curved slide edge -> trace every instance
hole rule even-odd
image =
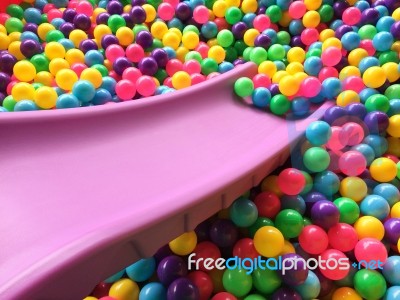
[[[120,104],[64,110],[0,114],[0,152],[1,156],[0,190],[3,198],[0,213],[0,234],[2,238],[0,256],[0,299],[78,299],[88,294],[94,285],[141,257],[150,256],[162,245],[185,231],[191,230],[200,222],[219,210],[228,207],[235,198],[254,186],[289,157],[291,143],[300,137],[309,123],[321,117],[328,104],[325,104],[306,119],[295,121],[285,120],[245,105],[233,95],[232,86],[237,77],[255,75],[257,68],[254,64],[245,64],[208,82],[175,93]]]

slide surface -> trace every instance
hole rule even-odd
[[[94,285],[141,257],[152,255],[157,248],[183,232],[192,229],[201,221],[221,209],[229,206],[232,201],[285,161],[289,155],[290,143],[300,137],[309,123],[321,116],[329,104],[325,104],[305,120],[289,121],[250,107],[233,95],[233,84],[238,77],[256,75],[257,67],[249,63],[209,81],[175,93],[117,104],[75,109],[34,112],[4,113],[0,114],[0,187],[2,202],[0,213],[0,299],[78,299],[88,294]]]

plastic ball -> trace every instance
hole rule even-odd
[[[396,203],[400,201],[400,193],[398,189],[392,184],[387,183],[383,183],[378,185],[373,189],[373,194],[378,195],[384,198],[388,202],[391,207]]]
[[[187,269],[185,261],[179,256],[172,255],[168,256],[161,260],[157,267],[157,274],[158,278],[162,284],[168,286],[175,280],[186,275],[187,273]]]
[[[80,105],[80,103],[77,97],[72,94],[64,94],[60,96],[59,96],[56,102],[56,108],[61,109],[68,108],[72,108],[79,107]]]
[[[318,278],[313,271],[309,270],[307,278],[305,282],[299,285],[295,286],[294,287],[295,290],[301,295],[302,299],[312,299],[317,298],[319,294],[321,289],[320,284],[320,282]],[[297,299],[293,297],[289,299]]]
[[[18,80],[25,82],[27,82],[31,81],[35,78],[36,74],[36,70],[33,64],[28,61],[18,61],[14,66],[13,70],[14,74]]]
[[[143,282],[147,280],[151,277],[154,272],[156,268],[156,262],[155,260],[152,256],[151,258],[147,258],[141,259],[126,268],[125,271],[128,277],[134,281],[137,282]]]
[[[309,125],[308,126],[306,130],[306,137],[311,144],[316,146],[320,146],[326,143],[327,143],[330,138],[331,134],[331,129],[328,123],[327,123],[323,121],[316,121],[314,122],[313,122]]]
[[[240,198],[233,202],[233,203],[231,207],[230,208],[230,216],[232,221],[239,227],[247,227],[252,225],[256,220],[258,216],[258,213],[256,204],[252,201],[248,199],[244,198]]]
[[[353,151],[348,151],[342,154],[339,159],[339,167],[342,173],[348,176],[357,176],[361,174],[365,171],[367,164],[366,158],[363,155],[363,154],[357,151],[351,150]]]
[[[294,253],[290,253],[282,256],[282,270],[279,272],[281,276],[284,283],[289,286],[294,286],[302,284],[306,281],[308,275],[308,271],[305,260],[299,255]]]
[[[39,108],[45,109],[49,109],[53,108],[56,104],[56,103],[58,96],[56,92],[53,88],[49,87],[44,87],[44,86],[39,88],[35,91],[34,100],[36,104]]]
[[[340,190],[339,188],[340,194],[344,197],[350,198],[353,200],[357,202],[361,201],[367,194],[368,189],[366,184],[361,178],[357,177],[347,177],[342,180],[340,184]]]
[[[126,300],[133,300],[138,299],[139,292],[139,288],[137,284],[133,281],[129,279],[125,278],[117,281],[112,285],[109,291],[109,296],[110,296],[117,299]]]
[[[197,243],[197,237],[194,231],[192,231],[183,234],[176,238],[170,242],[169,241],[169,246],[173,252],[175,254],[183,256],[186,255],[190,254],[195,248]]]
[[[283,249],[284,245],[284,238],[281,232],[277,229],[271,226],[264,226],[257,230],[254,237],[254,245],[257,251],[262,255],[266,257],[273,257],[280,254]]]
[[[386,294],[385,292],[384,300],[396,300],[400,298],[400,287],[396,286],[391,286],[391,287],[387,289]]]
[[[12,89],[11,94],[13,98],[16,102],[23,100],[34,100],[35,91],[34,87],[30,84],[24,82],[20,82],[16,84],[15,84]]]
[[[205,241],[198,243],[193,252],[194,253],[196,254],[196,258],[198,259],[203,258],[203,261],[198,262],[199,268],[199,270],[208,272],[210,270],[206,268],[206,267],[204,263],[204,259],[209,258],[211,258],[215,260],[221,257],[221,253],[218,247],[213,243],[209,241]]]
[[[371,299],[379,299],[384,296],[387,288],[386,282],[384,278],[378,271],[374,270],[369,270],[363,269],[358,271],[355,275],[354,280],[354,285],[355,289],[359,294],[362,298]]]
[[[400,283],[400,272],[399,274],[400,268],[400,256],[394,255],[389,257],[388,258],[382,269],[382,273],[388,283],[398,286]]]
[[[189,273],[187,277],[198,289],[199,293],[199,300],[209,300],[213,292],[213,284],[212,280],[208,274],[204,272],[200,271],[195,271],[190,273]]]
[[[356,232],[354,228],[350,225],[345,223],[338,223],[330,228],[328,232],[329,244],[335,249],[345,252],[353,250],[355,246],[358,241],[358,237]]]
[[[143,286],[140,291],[139,295],[139,299],[142,300],[166,300],[167,298],[167,291],[164,286],[160,283],[156,282],[150,282]]]
[[[38,110],[38,106],[33,101],[29,100],[21,100],[16,103],[14,107],[14,111],[31,111]]]
[[[302,82],[300,86],[300,93],[305,97],[313,97],[317,96],[320,92],[322,88],[321,82],[315,77],[306,77]]]
[[[116,84],[115,90],[118,97],[123,100],[128,100],[132,99],[135,95],[136,93],[136,89],[135,84],[128,80],[124,79],[123,79]]]
[[[329,155],[327,151],[321,148],[317,147],[313,147],[309,149],[304,153],[303,161],[306,168],[312,172],[321,172],[327,169],[329,165],[330,161],[330,159]]]
[[[366,86],[372,88],[378,88],[382,86],[386,80],[386,75],[383,69],[379,67],[374,66],[369,68],[364,72],[363,77],[363,81]]]
[[[370,171],[372,178],[379,182],[388,182],[392,180],[396,177],[397,173],[397,170],[396,163],[394,162],[390,159],[383,157],[375,159],[371,164],[370,167]]]
[[[238,235],[238,230],[234,223],[230,220],[226,219],[220,219],[214,221],[210,227],[209,232],[210,240],[216,245],[220,247],[229,247],[233,246],[237,239]]]
[[[258,213],[260,217],[275,218],[275,217],[281,209],[281,203],[279,197],[275,194],[271,192],[262,192],[258,194],[254,200],[254,202],[257,208]]]
[[[191,78],[189,74],[183,71],[177,71],[172,77],[172,84],[175,89],[182,89],[190,86],[191,84]]]
[[[320,227],[315,225],[306,225],[303,229],[299,236],[299,241],[301,248],[305,251],[310,254],[319,254],[326,250],[328,246],[328,236],[326,232]]]
[[[321,57],[322,63],[326,66],[336,66],[340,61],[342,57],[342,53],[340,49],[336,47],[327,47],[322,53]]]
[[[352,288],[350,287],[340,287],[333,292],[332,296],[332,300],[362,300],[361,296]]]
[[[376,269],[380,268],[385,264],[388,257],[388,254],[384,244],[380,241],[376,239],[372,238],[364,238],[359,240],[356,245],[354,249],[354,253],[357,260],[358,260],[359,264],[368,269]]]
[[[302,172],[296,169],[292,168],[289,168],[284,170],[279,174],[278,179],[278,185],[280,190],[284,193],[288,195],[296,195],[300,193],[303,189],[306,183],[305,177],[304,176]]]
[[[258,292],[265,294],[269,294],[273,292],[278,288],[279,288],[282,282],[281,278],[276,271],[265,268],[264,270],[259,268],[257,268],[252,272],[252,277],[253,285]]]
[[[343,252],[336,249],[329,249],[320,254],[321,259],[325,260],[326,262],[326,268],[320,268],[320,271],[324,277],[325,277],[332,280],[340,280],[344,278],[348,275],[349,271],[349,268],[347,268],[339,267],[339,262],[340,262],[347,259],[347,257]]]
[[[330,171],[324,171],[322,172],[317,174],[314,178],[314,189],[319,192],[329,197],[338,192],[340,185],[340,180],[338,176],[334,173]]]
[[[394,115],[389,118],[389,125],[387,129],[387,133],[391,135],[393,137],[400,137],[400,128],[399,124],[400,120],[400,115],[398,114],[396,115]]]
[[[243,259],[248,258],[253,259],[259,256],[259,254],[255,248],[254,245],[253,240],[250,238],[244,238],[239,240],[235,243],[235,244],[232,251],[233,256],[236,256]],[[249,265],[251,264],[246,264]]]
[[[356,231],[359,238],[359,239],[368,238],[374,238],[378,240],[382,240],[384,236],[384,226],[379,219],[376,218],[371,216],[362,216],[354,223],[354,227]]]
[[[242,77],[237,80],[234,85],[234,90],[236,94],[240,97],[246,97],[251,96],[252,93],[254,89],[254,85],[251,79],[250,78]]]
[[[373,216],[379,219],[379,220],[383,220],[389,215],[390,211],[390,207],[388,202],[383,197],[376,195],[367,195],[362,201],[360,205],[361,213],[368,216]]]
[[[269,90],[267,88],[263,87],[256,87],[252,94],[252,102],[254,105],[255,106],[259,108],[264,108],[268,107],[269,104],[271,99],[271,94]]]
[[[311,217],[314,224],[319,226],[327,230],[328,229],[338,223],[340,218],[340,214],[338,209],[333,203],[333,202],[325,200],[320,200],[315,203],[312,207],[311,212]]]
[[[246,273],[246,270],[242,269],[226,269],[224,272],[222,280],[223,280],[223,285],[227,292],[231,293],[237,297],[242,297],[246,295],[251,290],[252,286],[252,279],[251,275]]]
[[[199,299],[199,291],[198,289],[189,278],[179,278],[175,280],[169,285],[167,292],[167,299],[176,300],[178,300],[184,298],[189,300],[195,300]]]
[[[303,224],[304,224],[302,215],[296,211],[292,209],[285,209],[280,212],[277,215],[275,219],[275,225],[277,228],[283,235],[286,239],[294,238],[298,236],[301,232],[303,228]]]
[[[231,293],[225,292],[220,292],[216,294],[210,299],[213,300],[237,300],[237,298],[233,295]]]

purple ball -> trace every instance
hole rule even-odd
[[[137,34],[135,39],[137,44],[139,44],[143,48],[145,49],[151,47],[153,43],[153,37],[150,32],[143,30]]]
[[[391,245],[392,244],[397,245],[397,243],[400,237],[400,218],[390,218],[384,222],[385,233],[385,237]]]
[[[172,282],[168,288],[167,295],[167,300],[199,300],[200,296],[199,291],[196,285],[194,285],[192,281],[187,278],[178,278]]]
[[[110,16],[111,15],[105,12],[104,12],[102,13],[101,13],[96,17],[96,21],[97,25],[104,24],[102,25],[106,25],[108,24],[108,20]]]
[[[146,13],[144,9],[140,6],[133,6],[130,12],[130,15],[133,23],[136,24],[141,24],[145,22],[146,18]]]
[[[11,81],[11,79],[9,75],[3,72],[0,72],[0,92],[5,93],[8,85]]]
[[[269,49],[267,48],[271,45],[271,41],[270,37],[265,34],[261,34],[256,37],[255,42],[254,42],[256,47],[261,47],[265,49]]]
[[[345,121],[347,114],[345,108],[337,106],[334,106],[327,109],[324,114],[324,121],[325,121],[331,125],[334,125],[334,123],[336,124],[337,122],[341,123]]]
[[[238,232],[237,228],[231,220],[225,219],[218,219],[212,223],[209,233],[211,241],[219,247],[230,247],[234,245],[237,240],[238,236]]]
[[[375,1],[373,4],[372,2],[372,7],[382,6],[386,6],[385,1],[386,0],[379,0]]]
[[[320,282],[320,292],[318,296],[320,298],[321,298],[328,295],[331,292],[335,285],[334,285],[333,281],[325,277],[319,270],[320,269],[316,269],[314,272],[318,278]]]
[[[386,6],[390,11],[394,11],[396,9],[400,7],[400,2],[397,0],[384,0],[385,4],[384,6]]]
[[[374,134],[379,133],[385,133],[389,125],[389,120],[388,116],[384,113],[379,111],[375,111],[369,113],[365,116],[364,121],[365,124],[368,128],[370,132]]]
[[[59,28],[59,29],[63,34],[66,37],[68,37],[70,34],[75,28],[75,27],[72,23],[66,22],[62,24],[61,24]]]
[[[303,42],[301,40],[301,36],[293,36],[291,39],[291,46],[294,47],[300,47],[305,48],[305,46]]]
[[[157,265],[165,258],[169,256],[174,255],[174,254],[167,243],[163,247],[159,248],[155,254],[153,256],[156,261]]]
[[[98,46],[97,46],[96,42],[91,39],[87,39],[85,40],[84,40],[80,43],[79,48],[81,51],[85,53],[89,51],[90,50],[98,50]]]
[[[121,15],[123,12],[123,4],[118,1],[113,0],[113,1],[108,2],[107,6],[106,7],[107,12],[111,15]]]
[[[72,23],[74,19],[77,14],[77,13],[74,9],[68,8],[64,10],[63,15],[63,19],[67,22],[68,22]]]
[[[282,256],[282,265],[290,269],[285,269],[285,273],[283,275],[283,270],[280,271],[280,274],[284,283],[290,286],[295,286],[304,283],[307,278],[308,274],[308,270],[304,258],[297,254],[293,253],[289,253]]]
[[[13,68],[16,63],[17,63],[17,59],[12,55],[7,52],[9,51],[4,51],[0,56],[0,71],[1,71],[10,75],[14,74],[13,73]]]
[[[325,200],[321,200],[321,201],[316,202],[311,209],[311,218],[314,224],[319,226],[325,229],[326,230],[328,229],[339,222],[340,214],[339,210],[338,209],[333,203],[333,202]]]
[[[365,25],[366,24],[368,24],[375,25],[378,20],[379,20],[380,16],[379,12],[377,9],[373,8],[368,8],[364,10],[361,15],[361,23]]]
[[[391,25],[390,31],[392,35],[395,39],[400,39],[400,21],[398,21]]]
[[[334,13],[336,17],[341,18],[344,11],[345,10],[350,6],[347,1],[343,0],[338,0],[340,1],[335,1],[335,4],[334,2],[333,7]]]
[[[245,63],[246,62],[242,59],[235,59],[233,63],[234,65],[235,66],[240,65]]]
[[[166,286],[168,286],[175,280],[181,277],[186,276],[187,272],[187,266],[184,260],[180,257],[175,255],[165,257],[158,265],[157,270],[157,275],[160,282]]]
[[[364,105],[360,103],[352,103],[347,106],[346,105],[346,110],[349,115],[352,116],[356,117],[361,120],[363,120],[365,117],[367,113],[367,111]]]
[[[163,68],[161,67],[165,67],[168,61],[168,57],[167,53],[164,49],[160,49],[160,48],[158,49],[154,49],[151,53],[151,57],[153,57],[157,63],[158,67]]]
[[[335,36],[339,39],[341,39],[345,33],[352,32],[353,30],[352,26],[348,25],[342,25],[338,27],[335,31]]]
[[[261,14],[265,14],[266,10],[266,7],[262,6],[258,8],[257,15]]]
[[[287,287],[281,287],[272,294],[271,300],[302,300],[302,297],[295,291]]]
[[[24,31],[29,31],[34,33],[37,34],[38,25],[34,23],[26,23],[24,26],[23,31],[26,32]]]
[[[123,13],[121,16],[123,17],[126,23],[126,27],[133,27],[135,25],[129,13]]]
[[[118,44],[119,46],[119,41],[116,36],[115,36],[111,34],[107,34],[102,37],[101,44],[103,49],[105,49],[109,47],[109,46],[113,44]]]
[[[20,47],[21,52],[25,57],[30,58],[35,55],[41,53],[43,49],[40,43],[34,40],[27,39],[27,40],[22,41]]]
[[[128,68],[133,66],[132,62],[130,61],[125,57],[119,57],[114,61],[113,66],[114,71],[119,75],[122,76],[123,72]]]
[[[147,1],[145,0],[132,0],[131,3],[132,6],[142,6],[142,5],[147,3]]]
[[[180,2],[176,7],[175,12],[176,17],[182,21],[184,22],[185,21],[192,17],[192,11],[190,7],[187,3],[183,2]]]
[[[3,101],[6,97],[6,93],[0,92],[0,105],[4,104],[3,103]]]
[[[273,83],[269,88],[270,92],[272,97],[280,93],[279,86],[278,84]]]
[[[197,238],[197,242],[199,243],[204,241],[209,240],[209,236],[210,222],[211,221],[208,220],[204,221],[198,225],[196,227],[194,231],[195,231]]]
[[[143,57],[145,58],[141,59],[138,65],[138,67],[142,74],[145,75],[153,76],[157,71],[158,70],[158,66],[156,61],[154,58],[150,57]]]
[[[75,27],[75,28],[80,29],[84,31],[88,31],[91,27],[91,21],[89,17],[87,15],[83,14],[77,14],[74,18],[73,23]]]
[[[248,28],[248,26],[243,22],[238,22],[233,25],[231,30],[233,34],[236,39],[242,39],[244,35],[244,34]]]

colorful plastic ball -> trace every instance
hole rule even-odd
[[[284,283],[289,286],[296,286],[302,284],[306,281],[308,275],[308,271],[305,260],[299,255],[294,253],[290,253],[282,256],[282,270],[279,272],[281,276]]]
[[[314,184],[313,186],[315,190],[323,194],[328,197],[332,197],[331,196],[339,191],[340,184],[340,180],[338,176],[334,173],[331,171],[325,171],[318,173],[314,178]]]
[[[153,257],[149,258],[141,259],[126,268],[125,270],[128,277],[136,282],[143,282],[147,280],[151,277],[154,272],[156,268],[156,263],[155,259]]]
[[[284,193],[288,195],[296,195],[300,193],[303,189],[306,183],[306,182],[305,178],[302,172],[294,168],[287,168],[280,173],[278,177],[278,185],[280,190]]]
[[[328,246],[328,236],[326,232],[320,227],[316,225],[306,225],[303,229],[299,236],[299,241],[301,248],[305,251],[310,254],[319,254],[326,250]]]
[[[284,76],[279,82],[279,89],[282,94],[286,96],[292,96],[296,94],[299,91],[300,87],[300,82],[293,76],[287,75],[289,76]]]
[[[340,280],[344,278],[348,275],[350,267],[346,268],[341,265],[342,261],[348,259],[346,255],[343,252],[336,249],[329,249],[325,251],[320,255],[322,260],[326,261],[326,267],[319,269],[323,276],[329,279],[334,280]]]
[[[278,229],[283,235],[286,239],[294,238],[298,236],[301,232],[303,228],[303,224],[304,224],[302,215],[296,211],[292,209],[285,209],[280,212],[277,215],[275,219],[275,225]]]
[[[320,286],[320,282],[318,278],[313,271],[309,270],[307,278],[305,282],[299,285],[295,286],[294,287],[295,290],[301,295],[302,299],[313,299],[317,297],[318,297],[321,288]]]
[[[346,131],[344,131],[342,127],[336,126],[332,126],[331,129],[332,134],[327,144],[325,145],[330,149],[336,151],[343,149],[348,143],[349,136],[348,135]]]
[[[74,85],[78,80],[78,77],[74,71],[68,69],[64,69],[57,72],[55,79],[58,86],[64,90],[69,91],[71,91]]]
[[[382,86],[385,82],[387,78],[385,73],[383,69],[380,67],[375,66],[369,68],[364,72],[363,77],[363,81],[366,86],[372,88],[378,88]]]
[[[252,277],[253,285],[258,292],[265,294],[269,294],[273,292],[278,288],[279,288],[282,282],[281,278],[275,270],[273,270],[266,268],[264,270],[259,268],[255,268],[252,274]]]
[[[249,78],[245,77],[241,77],[235,82],[234,86],[234,90],[236,94],[240,97],[246,97],[251,96],[252,92],[253,94],[254,86],[253,81]]]
[[[396,177],[397,173],[397,168],[396,163],[391,160],[391,159],[383,157],[375,159],[371,164],[370,167],[370,171],[372,178],[379,182],[388,182],[392,180]]]
[[[272,97],[270,104],[270,109],[273,114],[278,115],[282,115],[286,114],[289,110],[291,106],[291,104],[288,98],[284,95],[280,94],[276,94],[276,95]]]
[[[142,300],[167,300],[167,292],[165,288],[161,283],[155,282],[150,282],[143,286],[140,291],[139,295],[139,299]]]
[[[312,147],[307,150],[304,154],[303,161],[306,168],[312,172],[321,172],[327,169],[329,165],[330,161],[330,158],[328,152],[322,148],[318,147]]]
[[[39,108],[46,109],[50,109],[54,107],[55,107],[58,96],[56,92],[53,88],[42,86],[44,87],[40,87],[35,91],[34,100],[36,104]]]
[[[279,255],[283,249],[284,245],[284,238],[281,232],[277,228],[270,226],[264,226],[257,230],[254,236],[254,245],[258,253],[259,253],[263,256],[268,257],[273,257]]]
[[[246,273],[246,270],[242,269],[226,269],[224,272],[222,280],[223,280],[223,285],[226,291],[232,294],[237,297],[242,297],[249,293],[253,285],[252,280],[252,276]]]
[[[314,224],[326,229],[326,230],[335,225],[339,222],[340,214],[338,209],[333,203],[333,202],[325,200],[320,200],[315,203],[312,207],[311,212],[311,217]]]
[[[313,97],[317,96],[320,92],[322,88],[321,82],[315,77],[306,77],[302,82],[300,86],[300,93],[305,97]]]
[[[195,300],[199,299],[199,291],[197,287],[193,283],[190,279],[186,278],[179,278],[175,280],[169,285],[167,292],[167,299],[174,300],[179,300],[183,298],[186,299],[191,300]]]
[[[18,61],[14,66],[13,71],[16,78],[21,81],[26,82],[32,81],[35,78],[36,74],[36,70],[34,66],[31,62],[27,61]]]
[[[361,296],[353,289],[353,288],[345,286],[347,287],[341,287],[335,290],[332,295],[332,300],[362,300]]]
[[[383,299],[386,300],[395,300],[400,299],[400,287],[398,286],[390,286],[392,287],[388,288]]]
[[[238,229],[232,221],[228,219],[218,219],[213,222],[209,230],[210,240],[216,245],[220,247],[229,247],[233,246],[237,239],[238,235]]]
[[[136,88],[138,93],[143,96],[146,97],[153,96],[157,87],[157,86],[154,79],[152,77],[148,76],[142,76],[136,80]]]
[[[358,237],[356,232],[354,228],[350,225],[345,223],[338,223],[330,228],[328,232],[329,243],[332,248],[345,252],[353,250],[355,246],[358,241]]]
[[[389,125],[387,129],[387,133],[391,135],[393,137],[400,137],[400,128],[399,124],[400,120],[400,115],[396,114],[398,115],[394,115],[389,118]]]
[[[383,197],[376,195],[367,195],[362,201],[360,205],[361,213],[368,216],[373,216],[379,219],[379,220],[383,220],[389,215],[390,211],[390,207],[387,201]]]
[[[384,226],[380,220],[372,216],[362,216],[355,222],[354,227],[357,232],[359,239],[368,238],[374,238],[380,240],[382,240],[384,236]]]
[[[311,144],[315,146],[320,146],[326,143],[327,143],[331,136],[331,129],[328,123],[327,123],[323,121],[315,121],[313,122],[307,126],[306,133],[306,137]]]
[[[250,238],[244,238],[239,240],[235,243],[235,244],[232,251],[233,256],[236,256],[243,259],[248,258],[253,259],[259,256],[259,254],[255,248],[254,245],[253,240]],[[245,264],[248,265],[250,264]]]
[[[359,240],[356,245],[354,249],[354,253],[356,258],[360,265],[368,269],[381,269],[384,264],[385,264],[388,257],[388,254],[384,244],[379,240],[372,238],[364,238]]]
[[[12,89],[11,94],[13,98],[16,102],[23,100],[34,100],[35,91],[34,87],[30,84],[24,82],[20,82],[16,84],[15,84]]]
[[[237,300],[237,298],[233,295],[231,293],[225,292],[220,292],[216,294],[210,299],[213,300]]]
[[[400,219],[398,218],[389,218],[384,222],[385,234],[386,241],[387,239],[390,244],[397,244],[398,241],[400,237]]]
[[[254,200],[254,202],[257,208],[259,216],[264,217],[271,218],[275,218],[276,214],[277,215],[281,208],[281,203],[279,197],[275,194],[271,192],[262,192],[258,194]]]
[[[14,107],[14,111],[29,111],[38,110],[38,106],[31,100],[21,100],[16,103]]]
[[[199,294],[199,300],[209,300],[213,292],[213,284],[212,280],[208,274],[204,272],[200,271],[195,271],[188,274],[188,279],[191,280],[194,285],[198,288]]]
[[[383,183],[378,185],[373,189],[373,194],[378,195],[386,199],[386,200],[389,204],[391,207],[396,203],[400,201],[400,193],[397,187],[392,184],[387,183]]]
[[[233,203],[231,207],[230,208],[230,216],[231,220],[235,223],[236,226],[241,227],[247,227],[252,225],[256,220],[258,216],[258,213],[256,204],[252,201],[248,199],[244,198],[240,198],[233,202]]]
[[[160,282],[166,286],[168,286],[175,280],[186,275],[187,273],[187,267],[185,261],[179,256],[172,255],[168,256],[161,260],[157,267],[157,275]]]
[[[361,201],[367,194],[368,189],[366,184],[361,178],[357,177],[347,177],[342,180],[340,185],[340,189],[339,190],[341,195],[344,197],[350,198],[357,202]]]
[[[382,273],[388,283],[389,283],[396,286],[400,285],[400,256],[396,255],[395,255],[388,257],[388,258],[382,269]]]
[[[340,156],[339,161],[339,167],[342,173],[348,176],[357,176],[364,172],[366,168],[367,164],[366,158],[363,155],[363,154],[357,151],[352,150],[344,153]]]
[[[59,96],[56,102],[56,108],[60,109],[71,108],[79,107],[80,105],[80,103],[77,97],[76,97],[72,94],[64,94]]]
[[[299,293],[292,289],[287,287],[281,287],[275,291],[272,295],[272,300],[281,300],[286,299],[301,300],[302,298]]]
[[[340,49],[336,47],[327,47],[322,53],[321,57],[322,63],[326,66],[336,66],[340,61],[342,57],[342,53]]]
[[[120,99],[125,100],[129,100],[133,98],[135,96],[136,92],[136,88],[135,84],[128,80],[124,79],[117,83],[115,88],[116,94]]]
[[[204,241],[199,243],[198,243],[194,251],[192,252],[196,254],[196,259],[204,258],[203,259],[203,261],[198,262],[199,268],[199,270],[209,272],[207,271],[211,271],[204,265],[204,259],[209,258],[211,258],[215,260],[221,257],[221,253],[218,247],[213,243],[209,241]]]
[[[366,299],[379,299],[383,297],[386,291],[387,287],[386,282],[383,276],[376,270],[371,270],[363,269],[358,271],[355,275],[354,280],[354,285],[355,289],[359,294],[362,297]]]
[[[190,75],[186,72],[182,71],[177,71],[172,77],[172,84],[175,89],[182,89],[191,86],[191,79]]]
[[[252,101],[253,105],[259,108],[265,108],[269,106],[271,98],[271,94],[269,90],[265,87],[259,87],[255,88],[252,94]]]
[[[109,291],[109,296],[110,296],[117,299],[125,300],[129,300],[138,299],[139,293],[139,286],[133,281],[127,278],[124,278],[114,282]]]

